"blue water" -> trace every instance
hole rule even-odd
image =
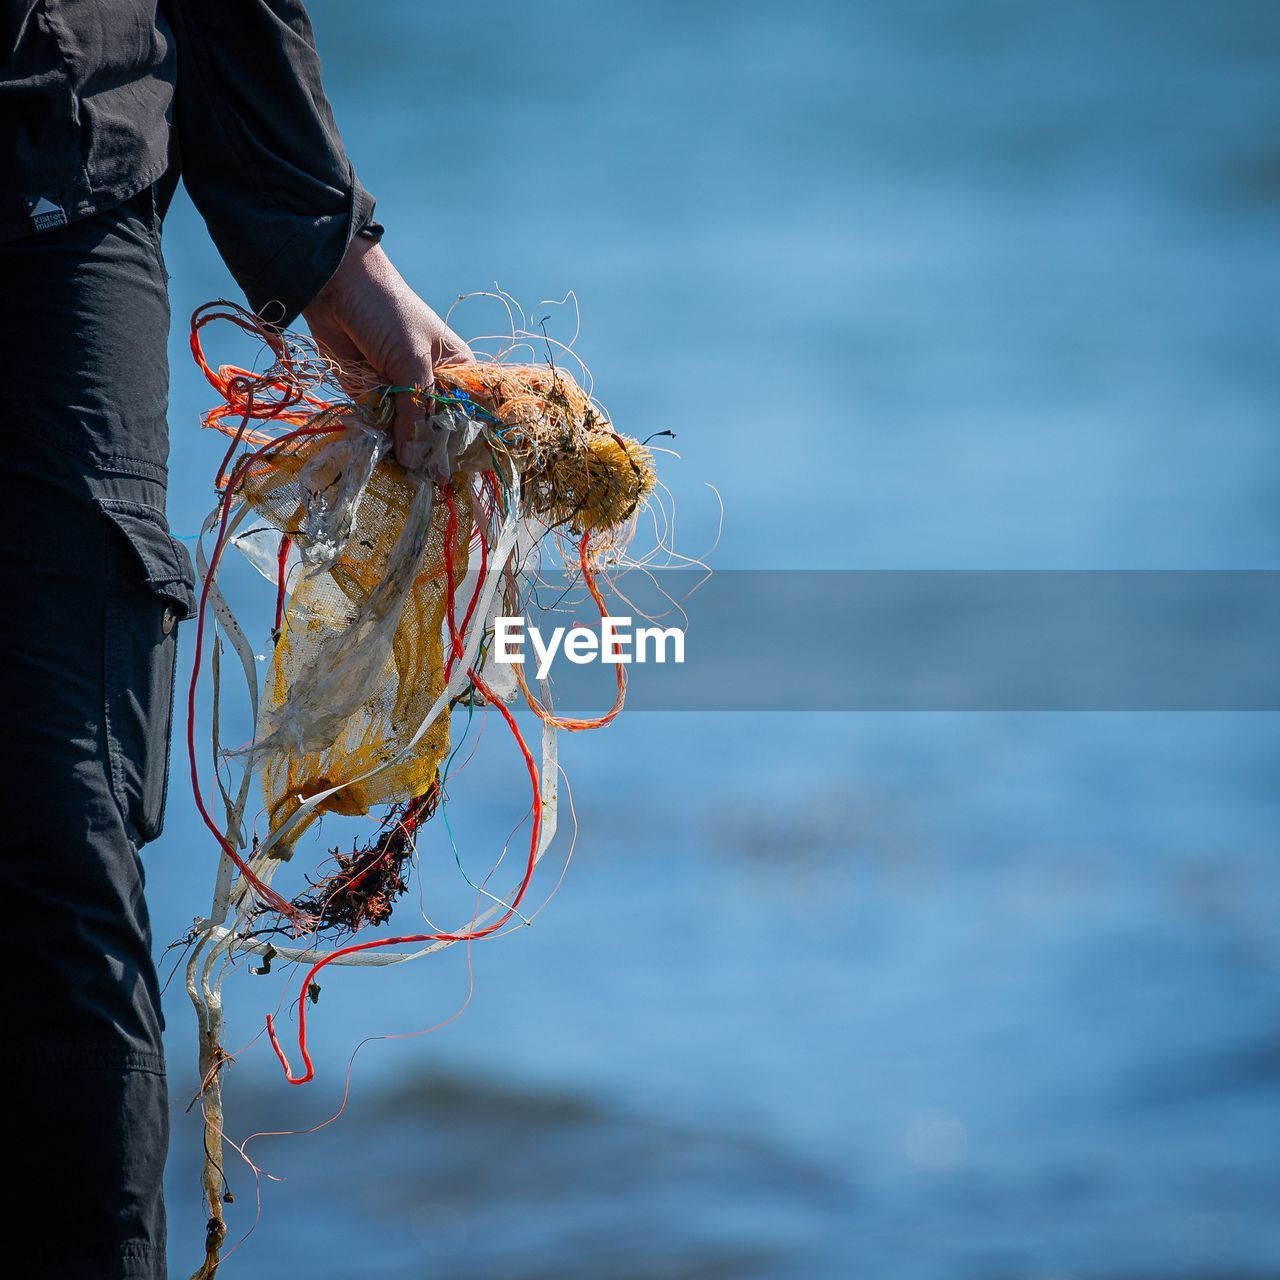
[[[1280,739],[1268,715],[652,715],[564,744],[582,832],[563,890],[533,928],[474,950],[477,990],[468,1012],[442,1033],[362,1049],[346,1115],[321,1133],[254,1144],[267,1171],[262,1220],[224,1274],[614,1280],[867,1277],[917,1280],[1242,1280],[1280,1274]],[[368,5],[311,4],[335,109],[404,275],[437,307],[496,280],[530,304],[575,288],[584,308],[581,349],[623,431],[675,430],[681,458],[664,463],[688,551],[706,547],[726,506],[718,566],[1269,568],[1280,567],[1280,253],[1280,13],[1271,3],[835,3]],[[316,1016],[317,1084],[291,1090],[260,1041],[240,1057],[226,1081],[231,1133],[314,1124],[334,1111],[351,1051],[364,1035],[419,1029],[453,1012],[467,992],[466,956],[458,949],[400,973],[329,975]],[[185,354],[184,314],[232,287],[189,205],[178,205],[165,232],[175,300],[172,522],[181,533],[199,525],[219,447],[194,429],[208,398]],[[167,995],[176,1131],[169,1187],[175,1275],[191,1270],[201,1241],[193,1020],[178,982]],[[207,905],[214,860],[176,773],[166,835],[147,855],[158,939],[176,938]],[[496,749],[469,773],[454,806],[462,846],[480,863],[519,816],[518,776]],[[250,1039],[280,987],[238,972],[226,984],[235,1036]],[[232,1236],[253,1222],[253,1181],[232,1158]],[[813,645],[778,657],[820,680]]]

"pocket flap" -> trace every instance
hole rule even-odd
[[[97,498],[98,505],[126,538],[142,565],[147,585],[157,594],[166,598],[179,607],[181,618],[190,618],[195,614],[194,573],[190,556],[185,546],[170,534],[163,513],[151,506],[122,499]]]

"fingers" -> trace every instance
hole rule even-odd
[[[392,385],[413,386],[425,392],[434,390],[434,365],[456,363],[474,358],[467,344],[443,323],[437,314],[424,304],[420,304],[422,313],[415,328],[415,338],[430,336],[430,351],[415,350],[401,363],[393,357],[391,363],[397,368]],[[431,454],[430,443],[434,428],[430,428],[431,404],[422,397],[415,397],[407,392],[396,395],[396,410],[393,428],[396,460],[407,469],[420,470],[426,465]]]
[[[418,470],[425,466],[429,455],[429,440],[432,429],[428,425],[429,409],[407,393],[399,393],[396,397],[396,406],[393,430],[395,456],[400,465],[410,470]]]

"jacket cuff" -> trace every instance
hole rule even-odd
[[[350,199],[347,211],[340,215],[295,216],[284,241],[267,262],[252,278],[239,280],[253,312],[280,330],[290,327],[337,271],[356,232],[373,220],[376,200],[360,183],[352,170]]]

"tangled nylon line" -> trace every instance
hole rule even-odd
[[[231,1198],[223,1173],[224,978],[243,956],[307,966],[297,992],[296,1065],[269,1013],[265,1030],[289,1083],[302,1085],[315,1077],[306,1021],[318,975],[329,965],[379,967],[415,961],[452,945],[490,937],[518,918],[534,874],[556,833],[559,775],[555,733],[603,727],[623,709],[627,678],[619,662],[614,706],[595,718],[557,717],[545,679],[534,696],[517,667],[490,661],[495,617],[522,614],[548,557],[574,572],[603,617],[608,613],[597,575],[602,564],[627,564],[626,547],[656,484],[652,452],[620,434],[547,343],[545,363],[513,361],[516,345],[535,337],[521,324],[499,355],[436,368],[433,389],[383,387],[367,369],[338,367],[305,338],[275,330],[233,303],[217,302],[198,308],[192,319],[192,355],[222,401],[203,421],[232,438],[216,477],[217,503],[202,527],[196,555],[200,586],[186,746],[196,807],[220,850],[211,911],[192,929],[185,982],[199,1021],[205,1193],[209,1208],[204,1261],[192,1280],[216,1274],[226,1233],[222,1205]],[[531,786],[529,846],[518,881],[505,896],[479,889],[476,912],[459,927],[357,937],[363,929],[385,926],[406,886],[419,832],[442,802],[449,764],[452,714],[493,708],[508,729]],[[333,855],[299,895],[289,898],[272,884],[307,829],[324,814],[380,815],[372,840]],[[270,661],[260,686],[255,651],[218,583],[230,545],[271,579],[276,597]],[[418,473],[403,470],[388,451],[395,393],[412,396],[430,426],[430,459]],[[238,658],[247,689],[254,740],[235,750],[221,741],[223,646]],[[202,332],[214,322],[235,327],[262,342],[271,362],[262,371],[207,363]],[[202,782],[195,713],[206,656],[212,691],[212,772],[222,814]],[[529,747],[512,706],[522,697],[542,730],[539,755]],[[265,803],[266,834],[251,830],[244,818],[256,778]]]

